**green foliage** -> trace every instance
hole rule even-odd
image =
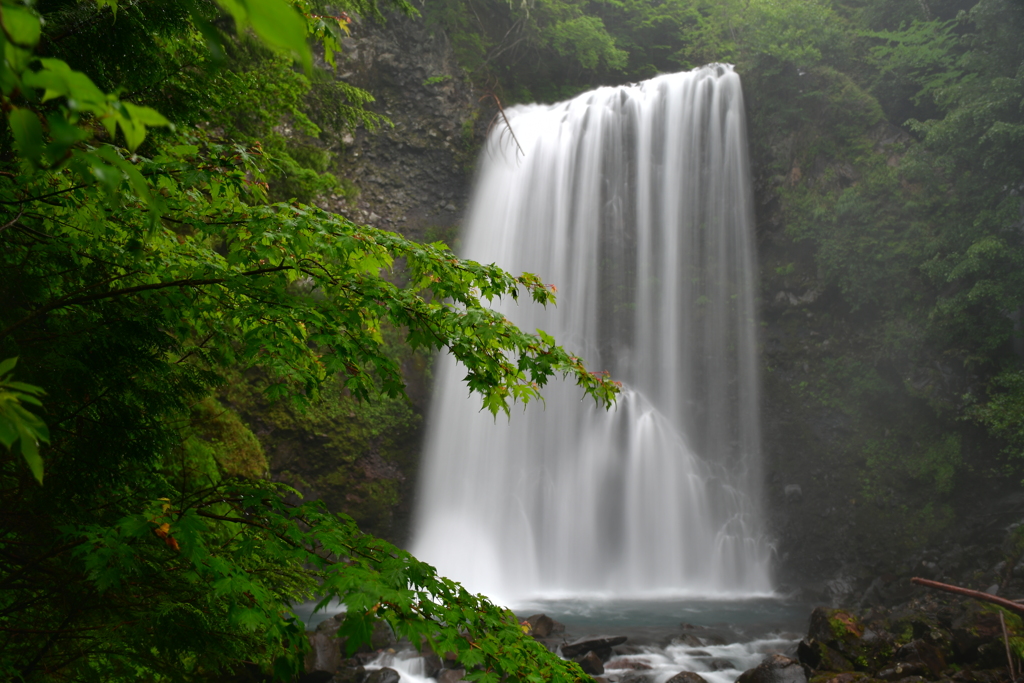
[[[39,397],[45,393],[41,388],[21,382],[14,381],[11,377],[11,372],[17,363],[17,358],[11,358],[0,363],[0,443],[10,450],[18,442],[19,449],[34,477],[41,483],[43,479],[43,463],[39,451],[39,443],[49,443],[49,430],[39,417],[27,409],[24,405],[42,406]]]
[[[602,18],[589,16],[582,16],[559,22],[545,30],[542,34],[560,56],[566,57],[571,56],[577,60],[584,69],[596,69],[600,64],[610,70],[623,70],[627,61],[627,53],[617,48],[614,39],[606,32]]]
[[[294,490],[262,480],[266,459],[250,431],[211,397],[232,373],[255,367],[268,380],[267,397],[314,406],[325,384],[358,399],[404,396],[404,380],[387,335],[397,332],[413,349],[451,351],[467,370],[467,383],[493,414],[534,399],[551,376],[569,376],[600,403],[609,405],[619,388],[542,333],[526,333],[486,306],[494,298],[527,296],[538,305],[554,304],[554,291],[536,277],[459,259],[441,245],[420,245],[299,203],[269,203],[266,179],[295,161],[324,170],[324,159],[300,141],[273,139],[272,130],[287,124],[312,137],[317,124],[300,109],[313,74],[307,34],[323,42],[328,60],[346,23],[280,0],[226,0],[219,6],[234,22],[223,22],[212,5],[165,3],[44,4],[47,22],[30,5],[1,0],[5,60],[0,71],[5,126],[0,144],[0,356],[19,358],[19,383],[9,378],[13,360],[0,365],[0,507],[0,673],[11,680],[180,681],[232,676],[249,667],[288,681],[300,668],[308,641],[290,606],[318,594],[349,606],[344,630],[357,646],[372,622],[384,618],[398,634],[457,653],[472,680],[576,681],[584,674],[523,635],[511,614],[466,591],[394,547],[360,533],[350,518],[327,513],[319,503],[293,505]],[[140,51],[105,53],[99,36],[117,34],[121,20]],[[379,17],[376,4],[353,2],[345,9]],[[355,108],[367,101],[356,90],[339,87]],[[161,61],[161,82],[152,82],[146,64]],[[254,35],[272,52],[246,43]],[[304,74],[290,72],[294,60],[306,67]],[[402,263],[402,286],[391,269]],[[45,457],[46,486],[38,485]]]
[[[973,403],[966,409],[966,417],[981,423],[994,434],[998,436],[1007,444],[1006,449],[1007,454],[1017,457],[1024,457],[1024,372],[1015,369],[1005,371],[993,377],[989,384],[987,401],[983,403]]]

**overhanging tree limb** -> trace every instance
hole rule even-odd
[[[1018,614],[1024,615],[1024,604],[982,592],[936,581],[915,577],[910,582],[921,586],[968,597],[1000,606]]]

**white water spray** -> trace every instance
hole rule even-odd
[[[737,596],[770,593],[769,549],[759,521],[760,453],[752,203],[741,85],[731,66],[715,65],[626,87],[598,89],[556,106],[519,106],[507,112],[522,154],[508,131],[498,126],[487,143],[464,235],[464,256],[514,271],[530,271],[558,287],[557,308],[503,302],[497,307],[524,329],[540,328],[583,357],[594,370],[608,370],[627,385],[616,407],[606,412],[585,399],[573,384],[555,381],[545,389],[546,403],[495,421],[466,390],[459,366],[447,356],[438,360],[412,552],[470,588],[506,602],[546,595],[662,596],[667,595]]]

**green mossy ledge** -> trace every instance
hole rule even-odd
[[[305,499],[321,499],[330,510],[349,514],[365,532],[399,543],[405,540],[423,421],[420,407],[410,399],[381,397],[361,403],[347,393],[340,379],[331,381],[323,388],[321,398],[308,407],[284,401],[270,401],[263,392],[262,376],[254,373],[236,376],[222,391],[222,401],[234,411],[253,433],[267,455],[271,477],[294,487]],[[424,378],[427,362],[410,353],[404,366],[417,378]]]

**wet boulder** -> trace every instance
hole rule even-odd
[[[665,683],[707,683],[706,679],[695,672],[689,671],[682,671],[671,678]]]
[[[861,671],[874,670],[891,659],[894,638],[878,624],[873,623],[870,629],[863,621],[847,610],[818,607],[812,612],[808,634],[798,655],[803,662],[816,669],[824,671]]]
[[[773,654],[765,658],[758,666],[746,671],[739,676],[736,683],[807,683],[809,678],[807,671],[799,661],[779,654]]]
[[[607,663],[607,669],[647,670],[653,669],[649,663],[638,659],[620,656],[613,659]]]
[[[812,669],[825,672],[844,672],[853,671],[855,667],[852,662],[836,650],[821,642],[806,637],[798,644],[797,651],[798,660]]]
[[[899,648],[894,655],[895,661],[911,664],[919,664],[934,677],[939,677],[946,668],[946,661],[943,652],[937,647],[921,639],[917,639]]]
[[[861,672],[846,672],[837,674],[828,673],[816,676],[811,679],[811,683],[858,683],[862,682],[867,683],[868,680],[871,680],[868,674]]]
[[[544,614],[535,614],[526,618],[524,622],[524,626],[529,626],[529,631],[527,631],[527,635],[537,638],[545,638],[551,635],[555,624],[554,620]]]
[[[370,672],[365,679],[365,683],[399,683],[401,676],[397,671],[388,667],[381,667],[383,668]]]
[[[703,647],[704,643],[695,635],[689,633],[685,633],[674,638],[672,642],[675,644],[680,644],[696,648]]]
[[[735,663],[729,660],[722,658],[713,658],[703,663],[712,671],[722,671],[735,669],[736,667]]]
[[[366,672],[356,659],[343,660],[341,665],[334,674],[333,679],[333,683],[363,683],[366,677]]]
[[[344,658],[343,652],[346,640],[337,636],[344,614],[340,614],[319,623],[314,631],[307,632],[307,638],[310,644],[310,649],[306,654],[304,662],[305,672],[310,673],[317,671],[336,672],[342,665]]]
[[[578,639],[570,643],[562,645],[562,656],[568,659],[572,659],[579,655],[592,650],[603,661],[607,661],[610,657],[614,646],[622,644],[628,639],[627,636],[592,636]]]
[[[458,683],[464,679],[465,673],[465,669],[443,669],[438,675],[436,679],[438,683]]]
[[[965,663],[979,665],[999,665],[992,656],[990,644],[1002,639],[1002,626],[997,612],[974,601],[969,601],[962,612],[952,624],[952,648],[956,660]]]
[[[587,674],[592,676],[604,674],[605,670],[602,659],[592,651],[588,651],[584,654],[576,656],[573,660],[580,665],[581,669]]]
[[[526,618],[522,623],[524,626],[529,628],[527,634],[539,640],[543,640],[553,635],[565,632],[565,625],[549,617],[545,614],[535,614]]]

